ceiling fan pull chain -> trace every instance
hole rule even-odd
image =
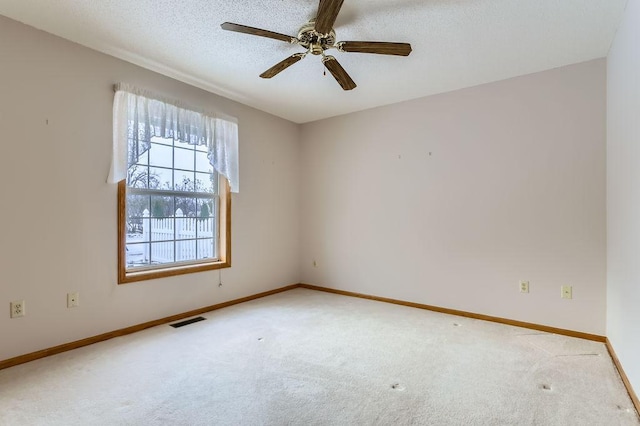
[[[323,70],[323,76],[326,76],[326,67],[325,63],[326,59],[326,55],[324,51],[322,51],[321,56],[322,54],[321,64],[322,62]]]

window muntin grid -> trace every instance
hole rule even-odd
[[[174,139],[154,137],[148,142],[150,147],[142,153],[134,164],[129,164],[126,193],[126,272],[133,272],[160,267],[207,262],[220,260],[219,215],[220,210],[219,177],[208,161],[206,147],[182,142]]]

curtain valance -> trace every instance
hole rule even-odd
[[[111,168],[107,182],[116,183],[126,178],[128,163],[135,164],[139,156],[149,149],[151,137],[172,138],[195,145],[206,145],[209,162],[216,171],[228,179],[232,193],[239,191],[238,140],[238,126],[235,118],[218,114],[211,114],[182,107],[179,102],[173,102],[124,84],[114,86],[115,92],[113,111],[113,147]]]

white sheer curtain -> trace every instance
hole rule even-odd
[[[107,181],[112,184],[127,178],[128,162],[135,163],[139,155],[143,154],[149,147],[151,137],[174,138],[191,144],[207,146],[209,160],[215,171],[227,178],[232,192],[239,192],[238,141],[238,122],[232,117],[208,114],[183,108],[178,103],[164,100],[147,92],[119,83],[115,88],[115,94],[113,112],[113,147],[111,167]]]

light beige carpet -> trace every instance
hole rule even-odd
[[[301,289],[291,291],[205,314],[207,320],[176,329],[166,325],[0,371],[0,425],[502,425],[640,425],[636,412],[603,344],[388,304]]]

